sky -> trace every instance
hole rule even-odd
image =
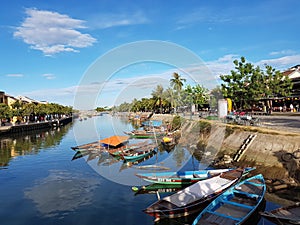
[[[250,62],[263,68],[266,64],[283,71],[292,66],[300,64],[299,17],[300,0],[262,0],[242,1],[234,0],[220,1],[216,0],[206,1],[202,0],[172,1],[123,1],[93,0],[89,1],[75,0],[11,0],[1,4],[0,11],[0,90],[11,96],[26,96],[37,100],[51,102],[71,106],[78,109],[84,109],[117,105],[125,101],[130,102],[134,98],[150,97],[153,90],[160,84],[167,88],[173,72],[177,72],[192,85],[197,83],[211,89],[220,84],[219,74],[229,74],[233,67],[233,61],[243,56]]]

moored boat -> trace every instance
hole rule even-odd
[[[139,130],[132,130],[134,131],[126,132],[124,130],[124,133],[128,135],[132,138],[141,139],[156,138],[160,136],[165,135],[165,132],[158,131],[158,132],[153,131]]]
[[[120,152],[119,156],[123,159],[128,161],[129,160],[138,160],[147,157],[149,155],[153,154],[156,150],[157,148],[155,144],[149,144],[140,148],[126,151]]]
[[[137,173],[136,175],[144,180],[152,183],[167,184],[189,184],[197,182],[200,180],[206,179],[213,176],[218,175],[224,172],[231,170],[232,169],[212,169],[210,170],[203,170],[189,171],[169,172],[144,173]]]
[[[300,202],[295,203],[295,204],[288,206],[275,209],[268,212],[267,211],[259,213],[263,216],[263,217],[276,224],[280,225],[284,224],[287,225],[291,225],[300,224]]]
[[[198,225],[202,224],[213,225],[238,225],[244,223],[255,211],[262,202],[266,191],[266,187],[265,182],[263,177],[261,174],[254,176],[247,179],[230,188],[214,200],[197,216],[192,225]]]
[[[189,171],[167,172],[143,173],[137,173],[136,175],[144,180],[152,183],[167,184],[191,184],[220,174],[235,169],[233,168],[227,168],[225,169],[213,169],[201,170]],[[256,168],[248,167],[244,169],[244,175],[248,174],[248,173]]]
[[[175,218],[189,215],[198,212],[211,201],[230,187],[238,182],[241,178],[243,174],[244,170],[242,169],[234,169],[208,179],[199,181],[169,196],[163,198],[155,202],[142,211],[154,217],[158,220],[165,218]]]

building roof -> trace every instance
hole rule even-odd
[[[30,98],[26,96],[18,96],[17,99],[24,102],[31,103],[41,103],[41,102]]]
[[[284,76],[288,76],[291,80],[292,79],[300,78],[300,65],[295,65],[297,66],[291,67],[291,68],[287,70],[282,73]]]

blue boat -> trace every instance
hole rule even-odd
[[[192,225],[198,225],[202,224],[211,225],[238,225],[244,223],[255,211],[262,201],[264,197],[266,190],[266,185],[263,176],[260,174],[244,180],[226,191],[210,203],[197,217],[194,221]]]

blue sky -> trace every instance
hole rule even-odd
[[[112,52],[123,57],[122,47],[132,43],[152,40],[159,41],[164,45],[168,43],[174,44],[197,56],[210,71],[202,75],[199,83],[210,89],[219,84],[218,75],[231,73],[232,60],[245,56],[248,61],[261,66],[268,64],[279,70],[283,70],[300,63],[299,16],[300,0],[290,0],[216,1],[117,1],[47,0],[43,1],[23,0],[12,0],[2,4],[0,11],[0,42],[1,56],[0,89],[13,96],[23,95],[36,99],[84,108],[84,102],[74,104],[77,96],[84,92],[86,96],[93,92],[89,106],[110,106],[126,100],[131,101],[132,97],[149,97],[153,89],[161,82],[166,88],[173,71],[179,71],[183,77],[189,78],[189,73],[201,65],[178,65],[161,62],[154,57],[152,61],[138,61],[139,56],[143,60],[143,47],[134,59],[130,50],[127,56],[132,57],[132,62],[116,68],[113,74],[105,74],[105,69],[100,68],[89,83],[83,82],[92,68],[108,54]],[[157,55],[164,54],[159,47],[153,50]],[[120,59],[112,59],[109,63],[117,65]],[[170,52],[170,58],[177,54]]]

